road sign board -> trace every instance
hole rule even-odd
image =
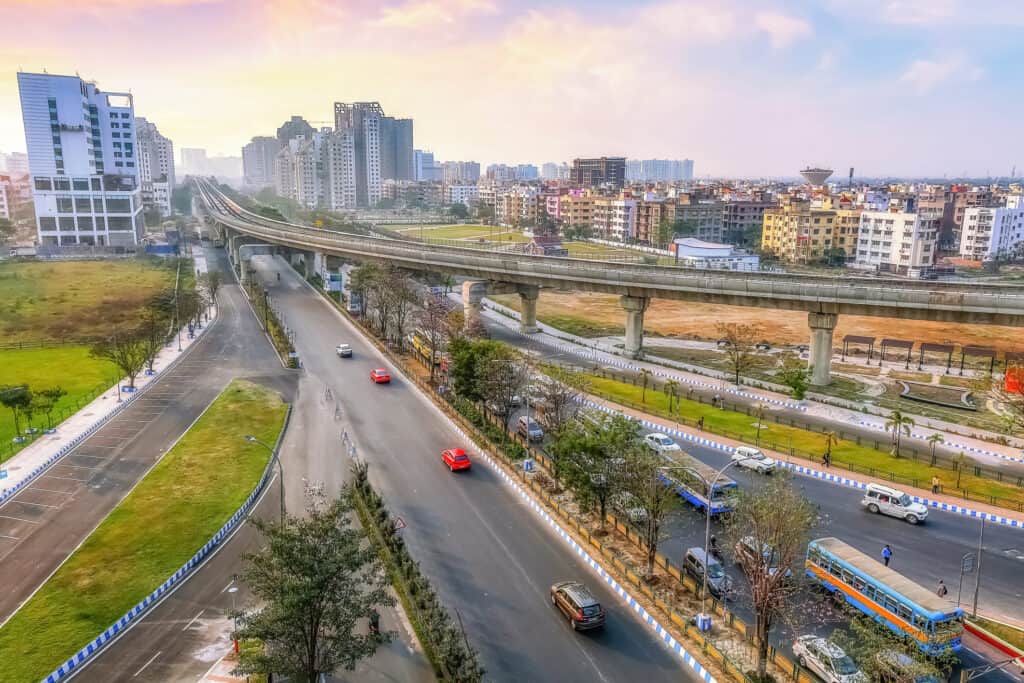
[[[976,557],[975,553],[966,553],[962,558],[962,573],[972,573],[974,570],[974,566]]]
[[[406,528],[406,524],[402,517],[397,517],[394,523],[394,529],[397,531]]]

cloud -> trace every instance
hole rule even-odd
[[[754,24],[758,29],[769,34],[772,47],[778,49],[787,47],[800,38],[809,36],[813,34],[813,29],[808,22],[800,18],[776,12],[759,12],[755,15]]]
[[[919,94],[926,94],[931,91],[937,86],[948,81],[964,83],[979,81],[984,75],[984,69],[972,63],[962,55],[952,55],[940,60],[918,59],[911,63],[901,76],[899,81],[909,86]]]
[[[490,0],[408,0],[401,5],[382,8],[379,17],[368,22],[372,26],[391,28],[416,28],[441,24],[453,24],[467,16],[477,14],[492,14],[497,12],[497,6]]]
[[[836,66],[836,60],[834,52],[830,49],[826,49],[821,54],[815,68],[818,72],[829,72]]]
[[[983,26],[1007,27],[1024,25],[1024,3],[1004,0],[831,0],[830,6],[837,13],[862,20],[868,18],[889,24],[924,27],[954,27],[961,28]]]

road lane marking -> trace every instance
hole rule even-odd
[[[30,520],[12,516],[6,515],[0,515],[0,518],[15,520],[32,524],[37,524],[40,522],[36,521]]]
[[[68,480],[85,483],[92,479],[82,479],[71,477],[65,477],[47,473],[40,478],[52,478],[57,479]]]
[[[200,612],[182,628],[182,632],[188,630],[201,616],[205,611],[205,609],[198,611]]]
[[[92,470],[96,470],[100,467],[96,465],[92,466],[84,466],[74,465],[66,463],[59,463],[57,466],[69,467],[70,468]]]
[[[163,651],[159,651],[148,660],[144,665],[133,674],[133,678],[139,676]]]
[[[42,488],[40,487],[30,486],[24,490],[36,490],[67,495],[71,495],[75,492],[69,491],[62,491]]]
[[[233,579],[230,583],[225,586],[220,593],[222,594],[225,592],[235,584],[235,580]]]
[[[37,503],[14,499],[12,502],[23,504],[54,509],[58,509],[59,506],[51,505],[47,504]]]

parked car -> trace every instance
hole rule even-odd
[[[449,468],[453,472],[459,470],[467,470],[471,468],[471,460],[462,448],[452,448],[442,451],[442,460]]]
[[[840,647],[821,637],[810,634],[799,636],[794,644],[793,650],[800,665],[816,674],[826,683],[868,683],[869,679]]]
[[[370,377],[373,382],[378,384],[383,383],[390,383],[391,377],[388,371],[383,368],[378,368],[370,371]]]
[[[768,457],[757,448],[741,446],[736,448],[731,458],[740,467],[750,469],[763,474],[770,474],[774,472],[777,466],[777,462],[773,459]]]
[[[738,541],[735,549],[737,554],[751,560],[756,559],[758,555],[757,542],[753,536],[747,536]],[[772,575],[779,571],[778,553],[769,545],[765,544],[760,550],[763,560],[767,566],[769,574]],[[785,577],[789,578],[792,573],[790,569],[786,567],[785,572]]]
[[[705,572],[707,573],[707,584],[710,593],[716,597],[721,597],[731,589],[731,582],[720,562],[713,557],[708,557],[702,547],[691,547],[685,553],[683,563],[684,571],[696,580],[699,587],[703,584]]]
[[[520,416],[517,421],[517,433],[532,442],[538,442],[543,440],[544,432],[539,423],[535,420],[526,416]]]
[[[342,343],[337,345],[336,349],[336,353],[338,357],[343,358],[351,357],[353,354],[352,346],[346,343]]]
[[[654,451],[661,454],[667,454],[673,452],[681,452],[682,450],[680,446],[674,442],[675,441],[663,433],[652,432],[643,437],[645,444]]]
[[[883,514],[904,519],[908,523],[915,525],[925,521],[928,515],[928,509],[923,504],[914,502],[906,493],[890,487],[877,484],[868,484],[861,504],[870,512],[877,514]]]
[[[567,581],[553,584],[550,589],[551,601],[568,620],[574,630],[585,630],[601,628],[605,625],[605,613],[599,602],[585,585],[576,581]]]

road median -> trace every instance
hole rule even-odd
[[[249,433],[264,441],[274,442],[283,428],[287,407],[276,393],[250,382],[235,381],[215,400],[197,421],[37,592],[0,628],[0,655],[4,662],[5,681],[38,681],[120,623],[158,588],[191,569],[197,553],[206,547],[250,499],[265,473],[270,455],[265,449],[246,442],[243,437]]]

